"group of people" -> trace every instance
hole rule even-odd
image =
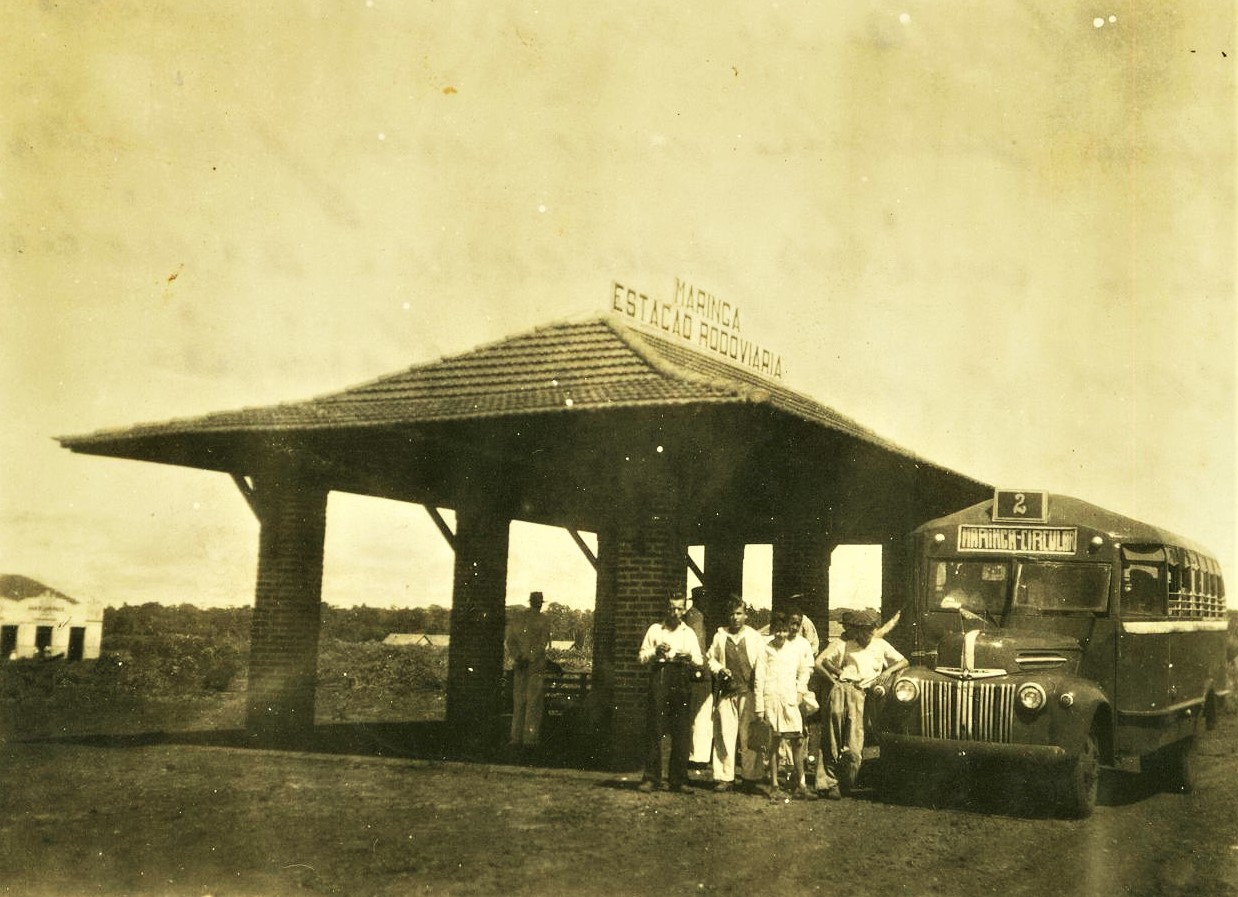
[[[691,609],[685,596],[671,595],[664,619],[648,627],[637,657],[650,671],[647,754],[640,789],[693,793],[688,780],[696,730],[698,754],[703,721],[708,727],[714,791],[758,790],[764,782],[771,797],[782,796],[780,772],[784,759],[791,761],[791,797],[839,799],[856,783],[864,747],[865,697],[871,686],[909,665],[906,659],[877,633],[881,620],[873,611],[851,611],[843,616],[844,632],[821,649],[815,627],[797,608],[773,612],[767,637],[748,625],[746,608],[741,598],[732,596],[726,607],[726,622],[706,644],[704,625],[693,625],[700,612],[695,599]],[[806,763],[809,720],[820,711],[822,730],[813,791],[807,785]],[[662,742],[669,734],[670,752],[664,776]],[[701,683],[712,681],[712,695],[702,704]],[[817,690],[826,696],[819,704]]]

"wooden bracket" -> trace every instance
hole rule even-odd
[[[690,555],[686,555],[686,560],[688,568],[694,573],[702,585],[703,585],[705,581],[703,572]]]
[[[596,570],[598,566],[597,558],[577,530],[567,527],[567,531],[572,538],[593,567]]]
[[[259,507],[257,494],[252,480],[247,478],[240,474],[232,472],[231,477],[257,519],[261,522],[262,519]]]
[[[450,528],[436,507],[429,505],[425,505],[426,510],[444,537],[451,548],[455,551],[455,535]]]

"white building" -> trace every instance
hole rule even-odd
[[[0,575],[0,660],[41,656],[52,657],[61,656],[69,660],[95,659],[99,657],[102,627],[102,609],[67,596],[36,581],[20,575]]]

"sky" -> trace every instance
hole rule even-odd
[[[1234,9],[1219,3],[1064,2],[629,3],[611,8],[572,3],[358,2],[2,4],[0,26],[10,38],[0,69],[0,568],[104,605],[161,601],[212,606],[253,602],[258,525],[230,478],[219,473],[70,454],[53,437],[318,395],[555,322],[605,315],[614,281],[669,300],[678,277],[742,308],[747,335],[782,355],[784,382],[931,461],[997,485],[1066,493],[1166,528],[1204,544],[1235,572],[1236,305]],[[451,553],[423,508],[333,493],[328,518],[323,599],[335,605],[449,603]],[[593,571],[565,532],[513,528],[509,602],[539,587],[551,601],[590,606]],[[839,557],[836,596],[856,604],[877,603],[867,566]],[[754,548],[750,573],[768,561]]]

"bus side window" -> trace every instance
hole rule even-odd
[[[1125,613],[1160,615],[1165,614],[1165,602],[1166,594],[1158,566],[1141,564],[1127,564],[1123,570],[1123,587],[1122,606]]]

